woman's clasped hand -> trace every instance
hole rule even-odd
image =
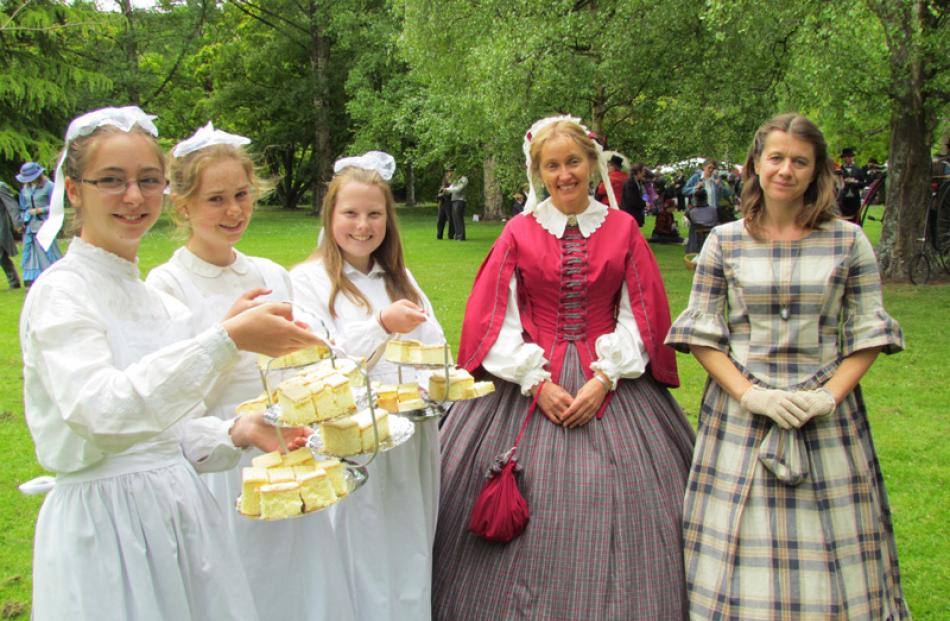
[[[572,395],[560,385],[548,381],[542,384],[538,404],[544,414],[552,423],[569,428],[581,427],[591,421],[600,409],[609,391],[604,383],[595,377],[584,384],[578,391],[576,395]]]

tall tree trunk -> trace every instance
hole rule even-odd
[[[316,2],[309,2],[310,57],[312,98],[315,122],[314,133],[314,172],[312,186],[312,200],[311,209],[314,215],[319,215],[327,183],[331,176],[331,165],[332,155],[328,117],[327,84],[327,74],[330,47],[328,39],[322,31],[319,24],[318,7]]]
[[[137,105],[140,103],[140,95],[137,82],[138,68],[138,56],[133,8],[131,0],[119,0],[120,9],[125,19],[125,29],[122,44],[126,57],[127,80],[126,85],[129,103]]]
[[[485,218],[491,220],[499,220],[504,217],[503,208],[502,192],[496,175],[497,163],[495,156],[488,156],[483,162],[483,172],[484,214]]]
[[[414,168],[412,162],[408,161],[406,167],[406,173],[405,177],[406,189],[406,205],[411,207],[416,205],[415,189]]]
[[[891,88],[894,92],[891,114],[889,165],[886,198],[886,212],[877,253],[883,278],[887,280],[903,280],[907,278],[907,267],[918,246],[916,240],[922,235],[929,198],[930,168],[930,146],[937,116],[927,105],[925,91],[925,66],[928,60],[920,34],[926,30],[924,4],[921,0],[910,3],[874,3],[872,8],[888,32],[888,46],[890,58]]]

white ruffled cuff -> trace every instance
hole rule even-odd
[[[198,473],[218,472],[228,470],[236,466],[240,460],[243,449],[235,446],[230,436],[230,430],[236,419],[223,420],[214,416],[205,416],[185,421],[181,441],[182,451],[186,458],[193,466]]]

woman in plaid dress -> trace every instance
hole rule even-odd
[[[558,117],[541,120],[528,132],[524,145],[531,187],[524,211],[511,219],[481,267],[467,305],[458,364],[473,372],[485,371],[496,384],[495,394],[454,405],[442,429],[442,490],[436,539],[433,596],[434,617],[441,620],[685,619],[686,603],[679,523],[694,433],[666,387],[678,385],[674,351],[661,343],[670,322],[667,301],[655,260],[633,217],[619,210],[609,187],[611,208],[587,195],[595,168],[606,178],[603,155],[576,118]],[[519,483],[531,515],[523,535],[507,543],[488,542],[467,530],[473,505],[496,458],[512,446],[535,394],[540,410],[531,417],[518,449]],[[534,188],[540,180],[551,196],[539,204]]]
[[[710,375],[702,403],[697,440],[684,508],[684,544],[690,612],[693,619],[873,620],[910,618],[901,587],[890,510],[858,382],[880,352],[895,353],[904,346],[900,328],[882,307],[879,273],[872,248],[859,227],[835,218],[833,169],[821,131],[803,116],[788,114],[773,118],[758,130],[745,164],[742,220],[714,228],[699,257],[689,306],[674,323],[666,343],[693,353]]]

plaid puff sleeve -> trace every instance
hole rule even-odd
[[[902,331],[898,323],[883,308],[879,270],[872,246],[863,233],[859,233],[852,247],[847,278],[845,288],[839,339],[842,357],[846,357],[860,350],[881,347],[883,352],[889,354],[896,353],[904,349],[904,340]]]
[[[680,352],[688,353],[691,346],[706,346],[728,353],[729,347],[729,330],[726,318],[727,284],[725,277],[720,239],[715,228],[706,240],[698,259],[688,306],[674,322],[666,338],[665,343]]]

